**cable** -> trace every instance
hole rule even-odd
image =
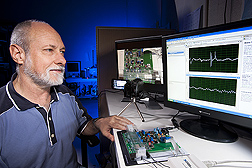
[[[162,167],[165,167],[170,168],[170,166],[168,166],[160,162],[155,160],[150,154],[147,150],[147,153],[154,162],[151,163],[156,163],[156,164]],[[149,160],[148,162],[150,162]],[[160,164],[161,165],[159,165],[159,164]]]
[[[148,96],[152,98],[156,101],[162,103],[163,101],[162,99],[161,101],[157,99],[160,98],[161,98],[165,95],[157,93],[155,92],[156,93],[147,92]],[[151,95],[155,94],[154,95],[154,96]]]
[[[117,93],[122,91],[120,90],[113,91],[105,89],[101,91],[100,92],[98,95],[99,98],[100,96],[101,95],[106,92]]]
[[[247,160],[242,161],[238,161],[232,160],[234,161],[231,160],[229,161],[203,161],[203,162],[208,168],[212,167],[216,167],[220,165],[220,164],[231,163],[237,162],[238,163],[252,163],[252,161],[245,161]]]
[[[224,24],[226,24],[226,14],[227,4],[227,0],[225,2],[224,17]]]
[[[175,114],[171,120],[175,128],[179,128],[180,127],[176,119],[174,118],[177,117],[180,112],[178,109],[178,112]]]
[[[178,113],[184,112],[186,111],[182,111],[178,110],[178,112],[173,116],[171,120],[174,126],[174,127],[179,129],[180,127],[180,126],[176,119],[175,118],[180,114]]]
[[[155,168],[157,168],[157,167],[154,163],[149,161],[145,159],[142,159],[145,161],[152,164]]]

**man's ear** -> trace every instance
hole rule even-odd
[[[11,55],[13,60],[18,64],[23,64],[25,59],[25,53],[22,47],[19,46],[15,44],[11,44],[9,48],[10,52]]]

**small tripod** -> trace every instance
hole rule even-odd
[[[136,107],[138,113],[143,123],[145,121],[142,115],[142,114],[139,109],[136,103],[136,99],[137,98],[133,97],[131,98],[131,102],[129,102],[121,111],[117,116],[120,116],[133,102]]]

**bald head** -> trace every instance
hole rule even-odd
[[[22,22],[18,24],[17,24],[12,33],[10,41],[10,45],[16,44],[17,45],[21,47],[25,52],[27,55],[29,52],[29,48],[30,38],[29,40],[31,28],[33,23],[38,23],[45,24],[49,26],[49,24],[43,21],[33,20],[29,20]]]
[[[53,43],[57,42],[59,43],[63,43],[61,38],[57,31],[48,24],[43,22],[32,22],[31,27],[29,33],[29,46],[31,47],[32,44],[36,42],[42,45],[44,44],[45,45],[54,45]]]
[[[47,46],[58,47],[64,48],[64,45],[60,36],[54,28],[53,28],[47,23],[43,21],[33,20],[28,20],[17,24],[17,25],[14,29],[11,36],[10,49],[11,50],[12,46],[16,45],[22,48],[24,53],[25,54],[27,58],[31,56],[32,50],[34,50],[34,46],[36,48],[43,46]],[[13,57],[12,50],[11,52],[10,50],[13,59],[16,63],[16,71],[19,75],[20,65],[23,63],[19,63],[15,57]]]

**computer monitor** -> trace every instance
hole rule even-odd
[[[65,74],[66,78],[73,77],[71,78],[76,78],[80,77],[81,67],[81,61],[67,61],[66,63],[66,67]]]
[[[200,119],[192,120],[183,120],[180,124],[181,128],[192,135],[206,139],[219,142],[234,142],[238,137],[234,134],[229,134],[225,132],[220,132],[222,127],[223,123],[228,123],[248,129],[252,129],[252,47],[252,20],[246,20],[222,25],[220,25],[202,29],[185,32],[163,37],[164,69],[165,97],[164,105],[173,108],[201,116]],[[217,124],[209,124],[210,121]]]
[[[145,83],[144,85],[145,91],[153,92],[162,93],[164,92],[163,85],[163,73],[162,50],[162,36],[149,36],[151,37],[131,38],[133,39],[116,40],[115,43],[117,59],[117,64],[118,76],[117,74],[118,79],[131,80],[129,81],[139,78]]]

